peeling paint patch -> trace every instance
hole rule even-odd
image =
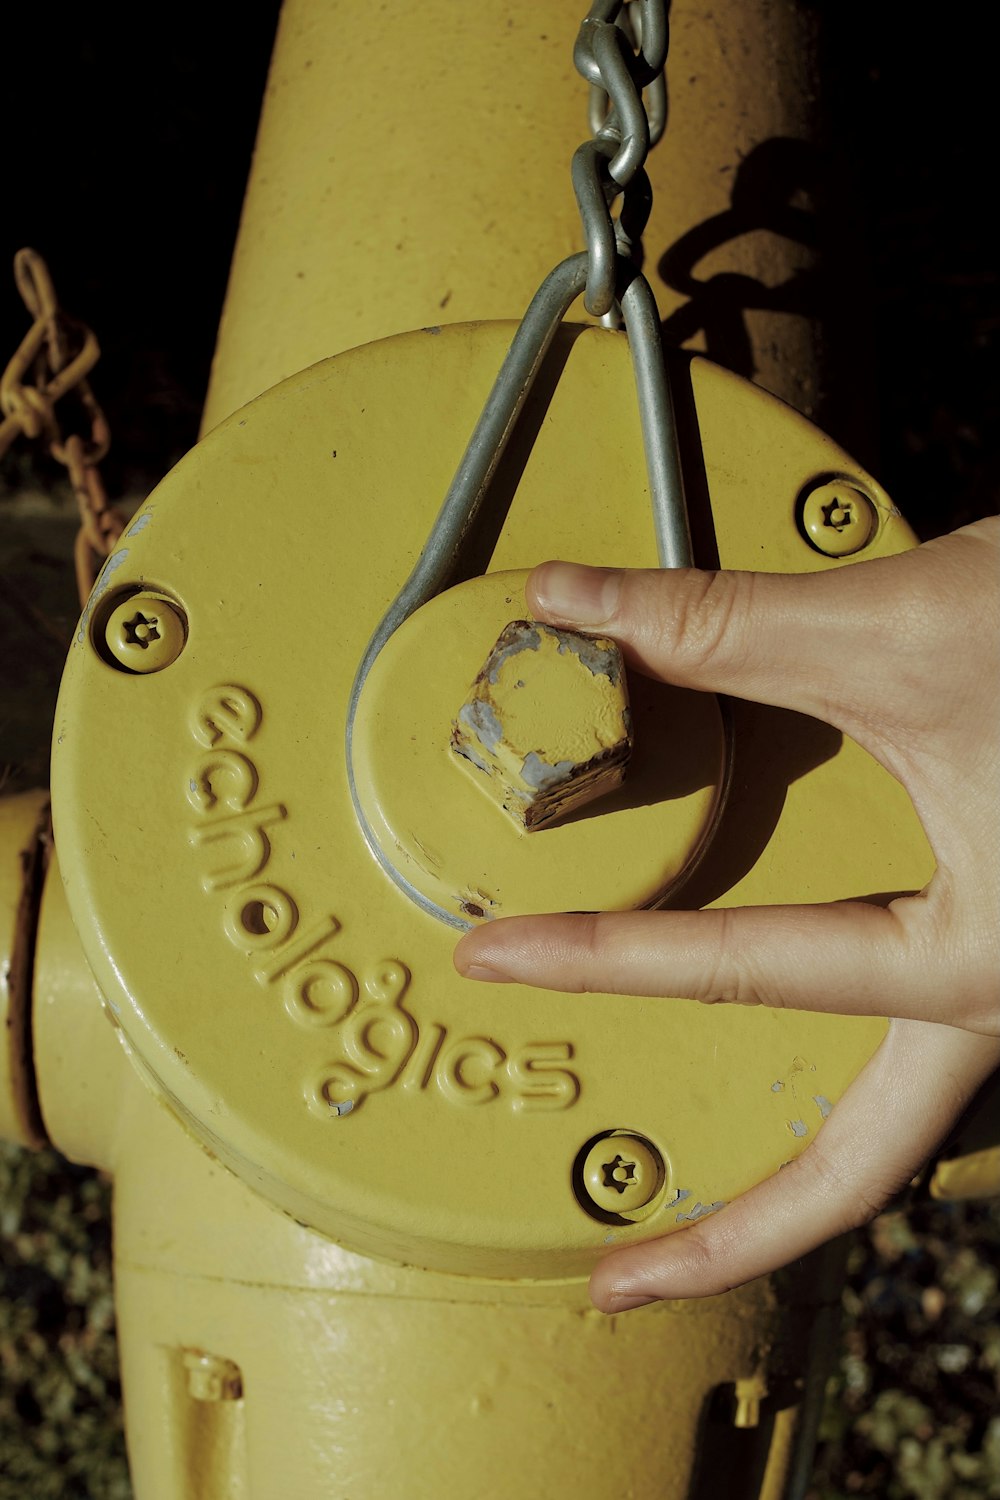
[[[833,1106],[831,1102],[822,1094],[813,1095],[813,1101],[817,1106],[823,1119],[826,1119],[831,1113]]]
[[[125,533],[126,537],[131,537],[145,530],[152,522],[153,518],[152,511],[148,510],[141,514],[134,520]]]
[[[709,1204],[696,1203],[689,1213],[677,1213],[675,1222],[679,1223],[696,1221],[725,1207],[725,1200],[719,1200]]]
[[[109,556],[100,571],[88,600],[80,617],[76,639],[76,644],[83,644],[90,616],[96,603],[109,587],[112,576],[127,558],[129,554],[129,548],[123,548],[116,551]]]
[[[460,721],[476,735],[481,743],[487,750],[494,751],[503,736],[503,728],[493,707],[481,699],[476,699],[464,705],[458,715]]]
[[[792,1120],[786,1122],[788,1128],[793,1135],[798,1138],[805,1137],[808,1133],[808,1127],[802,1119]]]
[[[561,760],[553,766],[545,762],[535,751],[531,751],[524,759],[521,769],[521,776],[528,785],[537,790],[545,790],[560,783],[568,778],[576,763],[571,760]]]
[[[539,651],[542,638],[538,629],[528,626],[526,622],[518,622],[518,628],[511,641],[498,649],[495,646],[487,664],[487,681],[496,686],[504,663],[511,657],[525,650]],[[523,680],[519,680],[518,686],[523,686]]]
[[[569,652],[577,656],[583,665],[595,676],[603,675],[608,677],[612,684],[616,686],[620,679],[621,667],[621,658],[616,654],[610,654],[602,641],[590,639],[577,633],[552,630],[558,641],[558,649],[560,656]]]
[[[349,1100],[339,1104],[331,1105],[331,1111],[336,1116],[345,1116],[351,1112],[355,1106],[353,1100]]]
[[[784,1081],[777,1080],[771,1084],[771,1093],[778,1093],[783,1091],[785,1087]]]

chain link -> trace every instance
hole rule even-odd
[[[0,378],[0,457],[20,437],[44,441],[53,457],[66,468],[82,522],[74,548],[74,563],[81,607],[86,604],[99,570],[123,530],[123,518],[109,505],[98,466],[108,451],[110,436],[107,421],[87,379],[101,352],[94,332],[60,308],[49,269],[39,253],[27,248],[17,252],[14,262],[15,282],[33,323]],[[55,408],[72,391],[85,419],[87,431],[64,433]]]
[[[590,122],[594,137],[580,146],[573,157],[572,178],[591,264],[583,303],[590,314],[618,323],[615,290],[617,256],[640,260],[639,242],[651,208],[652,192],[643,166],[651,146],[661,138],[666,124],[667,102],[664,68],[670,38],[665,0],[595,0],[580,29],[574,50],[574,66],[591,85]],[[620,196],[621,207],[618,219],[613,219],[611,209]],[[643,89],[648,90],[648,114]]]

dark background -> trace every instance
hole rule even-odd
[[[22,6],[2,23],[4,145],[0,191],[0,362],[26,331],[26,317],[6,269],[20,244],[31,244],[48,258],[63,302],[99,332],[104,353],[94,379],[115,437],[104,475],[112,498],[145,493],[195,439],[277,12],[275,3],[194,5],[182,1],[166,8]],[[871,308],[871,331],[838,378],[878,392],[871,450],[859,452],[925,539],[997,510],[999,283],[994,225],[995,65],[979,7],[957,4],[916,26],[912,6],[821,3],[826,38],[822,60],[834,144],[853,184],[856,213],[843,210],[869,271],[846,292]],[[995,1205],[943,1208],[922,1202],[881,1218],[853,1251],[844,1338],[831,1386],[814,1494],[828,1500],[855,1494],[949,1500],[1000,1495],[1000,1300],[997,1273],[1000,1216]],[[126,1497],[113,1338],[106,1186],[47,1152],[35,1158],[6,1147],[0,1155],[0,1497]],[[63,555],[69,522],[57,545],[55,526],[18,533],[17,546],[51,551],[51,605],[19,596],[17,568],[9,565],[0,615],[6,651],[34,651],[38,666],[30,691],[44,710],[61,666],[60,630],[71,628],[76,602]],[[0,465],[0,542],[13,536],[2,500],[31,487],[57,493],[61,472],[43,456],[20,444]],[[44,768],[46,734],[26,750],[16,704],[3,708],[0,761],[14,785]],[[18,636],[27,615],[47,609],[50,631]],[[857,276],[853,254],[841,274]]]
[[[4,269],[21,243],[31,244],[49,259],[63,303],[99,332],[104,352],[96,380],[115,438],[106,478],[112,494],[146,490],[194,442],[278,10],[277,3],[194,5],[182,0],[166,11],[138,14],[117,6],[19,8],[3,25],[5,142],[0,223],[0,358],[13,349],[25,330],[25,313]],[[827,205],[862,241],[843,262],[847,296],[871,308],[874,346],[866,335],[853,370],[848,357],[841,381],[877,391],[877,451],[861,453],[924,537],[996,509],[998,376],[996,353],[1000,307],[994,214],[995,65],[977,7],[959,4],[936,16],[935,26],[915,25],[907,5],[822,1],[823,68],[832,140],[847,170],[844,206]],[[32,462],[23,451],[1,471],[18,480]],[[857,248],[871,273],[857,286]]]

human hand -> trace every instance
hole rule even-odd
[[[591,1277],[595,1305],[614,1313],[654,1300],[715,1294],[773,1269],[872,1217],[914,1176],[1000,1060],[1000,524],[992,518],[902,555],[815,575],[600,570],[549,562],[532,572],[525,595],[537,619],[614,636],[634,668],[673,683],[805,712],[849,734],[899,780],[910,795],[936,857],[936,872],[925,890],[882,907],[862,902],[727,910],[565,914],[498,920],[465,934],[455,952],[456,967],[470,979],[525,983],[562,991],[638,994],[895,1018],[880,1049],[837,1104],[818,1137],[796,1161],[710,1218],[667,1238],[629,1247],[604,1259]]]

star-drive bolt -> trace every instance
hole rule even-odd
[[[131,672],[142,674],[157,672],[172,664],[182,652],[187,638],[186,622],[178,607],[162,597],[143,592],[132,595],[112,612],[105,627],[105,639],[108,649],[119,664]]]

